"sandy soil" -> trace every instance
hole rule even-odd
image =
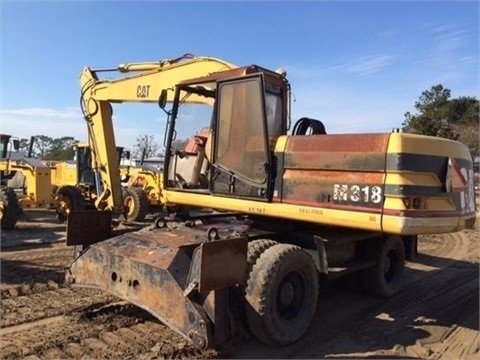
[[[243,331],[221,347],[201,352],[193,348],[182,338],[144,311],[98,290],[65,287],[63,283],[64,269],[73,258],[73,249],[64,245],[65,225],[57,224],[53,212],[41,210],[27,210],[15,230],[1,232],[0,337],[0,359],[147,359],[172,358],[409,358],[436,359],[480,359],[479,301],[480,232],[477,220],[476,229],[446,235],[422,236],[419,240],[419,259],[415,262],[408,262],[402,291],[388,300],[370,297],[362,294],[354,276],[332,282],[322,291],[314,321],[307,335],[290,347],[276,348],[263,345]]]

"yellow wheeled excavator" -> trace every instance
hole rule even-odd
[[[241,67],[210,57],[185,56],[177,59],[150,63],[125,64],[113,69],[83,69],[80,79],[82,107],[89,130],[94,163],[104,190],[96,201],[104,204],[102,212],[71,212],[68,219],[67,239],[68,245],[82,245],[82,250],[66,272],[66,280],[73,285],[98,287],[147,310],[200,349],[226,341],[232,334],[232,321],[237,320],[262,342],[273,345],[288,345],[300,339],[307,330],[316,309],[320,281],[357,271],[362,286],[369,294],[386,297],[399,289],[406,259],[416,259],[417,235],[454,232],[473,225],[475,217],[472,159],[466,146],[455,141],[394,131],[383,133],[327,134],[321,121],[305,117],[297,121],[290,132],[290,85],[283,71],[272,71],[256,65]],[[124,212],[115,146],[111,104],[123,102],[157,103],[167,114],[165,156],[160,198],[165,210],[152,227],[117,235],[110,225],[111,215]],[[101,79],[99,74],[107,70],[121,73],[115,80]],[[193,136],[193,146],[180,146],[181,141]]]

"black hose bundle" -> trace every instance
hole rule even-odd
[[[310,135],[319,134],[326,134],[326,132],[324,124],[319,120],[309,118],[305,117],[301,117],[295,124],[293,128],[292,133],[294,135],[306,135],[308,130],[311,129]]]

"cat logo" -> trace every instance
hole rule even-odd
[[[137,88],[137,98],[148,98],[149,96],[149,91],[150,85],[138,85]]]

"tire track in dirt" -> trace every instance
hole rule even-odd
[[[65,287],[64,280],[65,267],[73,260],[73,249],[63,246],[55,246],[57,247],[6,252],[1,252],[2,270],[2,287],[0,292],[2,300],[0,311],[0,328],[5,328],[65,314],[79,307],[84,307],[93,303],[114,301],[116,298],[98,290],[82,288]]]
[[[187,341],[167,328],[146,312],[123,302],[95,307],[81,311],[71,316],[56,317],[46,324],[40,322],[28,327],[17,333],[12,332],[0,337],[0,357],[5,360],[36,355],[41,358],[69,359],[102,358],[122,358],[151,359],[155,358],[202,357],[212,351],[204,353],[199,352],[187,344]]]
[[[428,266],[437,266],[438,270],[418,274],[394,297],[381,304],[378,309],[365,316],[356,332],[363,335],[357,337],[348,330],[344,333],[355,340],[352,343],[352,350],[365,352],[377,348],[376,356],[395,356],[402,352],[402,346],[405,350],[404,356],[416,355],[423,338],[429,339],[449,330],[460,314],[465,314],[465,304],[471,301],[476,302],[478,315],[478,263],[466,262],[466,259],[470,260],[471,249],[478,248],[478,242],[472,241],[463,233],[455,233],[442,236],[439,246],[433,247],[429,252]],[[429,327],[417,326],[423,322],[433,321],[442,326],[434,331]],[[476,324],[471,322],[463,325],[469,326],[468,332],[478,328],[478,319]],[[369,346],[361,348],[353,344],[367,342]],[[422,357],[432,351],[428,348],[423,348]],[[391,323],[386,326],[381,326],[378,320]],[[409,351],[408,345],[413,343],[415,351]],[[391,348],[386,350],[382,348],[390,344]],[[345,356],[353,355],[347,353],[336,355]],[[407,331],[411,329],[422,331]]]
[[[448,319],[452,326],[446,328],[436,325],[438,324],[424,326],[424,329],[430,332],[431,336],[426,339],[421,339],[417,341],[417,345],[424,351],[419,354],[424,358],[433,359],[457,358],[460,359],[478,358],[480,351],[480,333],[478,330],[479,309],[478,284],[477,285],[477,292],[470,291],[462,299],[460,291],[458,297],[458,302],[450,304],[441,309],[437,318]]]
[[[7,359],[30,357],[35,358],[60,358],[64,359],[87,358],[137,358],[141,355],[145,359],[164,357],[209,357],[212,350],[202,353],[192,347],[181,337],[142,310],[124,303],[120,305],[113,303],[119,299],[100,290],[78,287],[67,287],[63,282],[65,269],[73,259],[73,249],[57,244],[53,247],[37,249],[11,249],[0,254],[2,262],[2,286],[0,292],[2,300],[0,311],[0,358]]]
[[[41,290],[41,285],[36,286],[31,284],[40,283],[46,284],[51,283],[55,283],[59,284],[63,283],[65,269],[73,259],[73,249],[63,246],[58,246],[39,249],[32,249],[17,251],[2,251],[0,254],[2,283],[0,289],[2,298],[14,296],[21,294],[28,294],[32,291],[36,291],[37,286]]]
[[[15,260],[28,261],[43,259],[58,259],[56,258],[65,259],[70,258],[72,261],[74,252],[73,248],[64,246],[59,246],[57,247],[53,247],[38,249],[28,249],[28,251],[21,250],[9,251],[2,251],[0,258],[3,260]]]
[[[85,307],[97,303],[106,303],[116,301],[117,298],[102,291],[85,288],[60,288],[56,290],[49,290],[28,295],[23,295],[2,300],[2,305],[0,311],[1,318],[0,321],[0,328],[4,328],[50,317],[66,314],[75,310],[81,307]]]

